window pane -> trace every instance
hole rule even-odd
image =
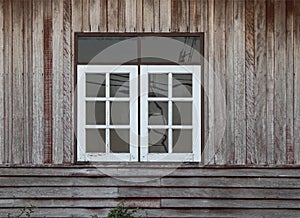
[[[129,137],[129,130],[119,129],[110,129],[110,146],[111,152],[116,153],[129,153],[129,142],[130,144]]]
[[[172,93],[173,93],[173,97],[192,97],[192,74],[173,74],[172,84],[173,88]]]
[[[111,110],[110,119],[110,124],[113,125],[129,125],[130,116],[129,111],[129,102],[111,102],[110,105],[110,112]]]
[[[129,74],[110,74],[110,96],[113,97],[129,97]]]
[[[173,153],[192,153],[192,130],[173,130]]]
[[[173,102],[173,125],[192,125],[192,102]]]
[[[149,102],[148,105],[149,112],[148,115],[148,119],[149,125],[168,125],[168,102],[163,102],[158,101],[154,102]]]
[[[107,36],[99,37],[91,37],[87,36],[83,37],[78,37],[78,63],[117,63],[136,62],[137,58],[137,38],[133,37],[111,37]]]
[[[86,102],[86,124],[89,125],[105,125],[105,102],[96,101],[98,102],[87,101],[89,102]]]
[[[149,153],[168,153],[168,129],[150,129],[148,130],[149,138]]]
[[[201,58],[200,51],[204,49],[200,47],[201,43],[201,36],[191,36],[167,37],[150,36],[146,37],[141,37],[141,62],[144,63],[187,63],[200,63]]]
[[[103,129],[86,129],[86,152],[92,152],[105,153],[105,130]]]
[[[168,74],[149,74],[149,97],[168,97]]]
[[[87,73],[86,76],[86,97],[105,97],[105,74],[91,74]]]

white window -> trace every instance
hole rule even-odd
[[[86,161],[108,162],[117,161],[142,161],[173,162],[186,161],[197,162],[201,161],[201,93],[200,89],[201,85],[201,70],[199,65],[186,65],[182,66],[172,65],[140,65],[140,76],[138,76],[138,66],[94,65],[77,65],[77,72],[77,161]],[[140,127],[138,121],[140,119]]]

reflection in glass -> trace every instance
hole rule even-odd
[[[192,97],[192,74],[173,74],[173,80],[172,84],[173,88],[172,93],[173,93],[173,97]]]
[[[111,152],[116,153],[129,153],[129,130],[127,129],[110,129],[110,146]]]
[[[110,119],[110,124],[113,125],[129,125],[129,102],[110,102],[110,112],[111,110]]]
[[[95,153],[105,153],[105,130],[103,129],[86,129],[86,152]]]
[[[148,115],[148,119],[149,125],[167,125],[168,123],[168,102],[155,101],[151,102],[148,102],[148,108],[149,112]]]
[[[192,153],[192,130],[179,130],[175,129],[177,130],[173,130],[173,153]]]
[[[173,125],[192,125],[192,102],[173,102],[173,121]]]
[[[147,96],[152,97],[168,97],[168,74],[149,74],[149,95]]]
[[[168,129],[149,129],[148,131],[149,139],[148,137],[149,143],[149,153],[168,153]]]
[[[113,97],[129,97],[129,74],[110,74],[110,96]]]
[[[95,102],[91,101],[87,101],[86,104],[86,125],[105,125],[105,102],[99,101]]]
[[[105,97],[105,74],[93,74],[87,73],[86,76],[86,97]]]

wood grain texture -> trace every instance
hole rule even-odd
[[[160,26],[159,31],[162,32],[170,32],[171,30],[171,0],[163,0],[165,1],[160,1],[160,9],[159,7],[160,13]]]
[[[255,74],[256,74],[254,90],[255,104],[255,140],[254,149],[256,152],[256,156],[257,160],[253,164],[267,164],[267,101],[266,103],[267,96],[267,65],[266,50],[267,46],[266,29],[266,1],[256,0],[254,7],[254,20],[255,36],[254,41],[255,45]]]
[[[107,0],[107,19],[109,20],[108,25],[108,32],[117,32],[118,30],[118,5],[119,1],[113,0]]]
[[[160,0],[153,0],[153,6],[154,22],[154,26],[153,28],[154,32],[158,32],[160,29]]]
[[[73,162],[74,157],[73,156],[73,142],[74,144],[73,135],[74,134],[73,127],[73,101],[72,97],[73,85],[73,79],[71,62],[72,55],[71,46],[72,48],[71,35],[72,20],[71,11],[72,6],[70,0],[64,0],[63,3],[63,135],[63,163],[69,163]]]
[[[246,123],[245,92],[246,94],[245,85],[246,81],[245,80],[245,27],[245,1],[238,0],[234,2],[234,56],[234,90],[235,112],[235,164],[245,164],[246,160]]]
[[[100,1],[98,0],[90,0],[90,5],[89,3],[90,9],[90,20],[91,32],[98,32],[100,29],[100,12],[101,14],[100,5]]]
[[[125,32],[126,30],[126,7],[127,1],[123,1],[119,0],[118,5],[118,12],[117,10],[118,16],[118,32]]]
[[[100,31],[102,32],[106,32],[108,27],[107,23],[108,19],[107,14],[107,1],[105,0],[100,0]]]
[[[154,0],[143,0],[143,31],[146,32],[152,32],[154,29]]]
[[[295,162],[296,164],[300,164],[300,65],[299,61],[300,59],[300,7],[300,3],[299,1],[295,1],[294,10],[294,61],[294,76],[295,74],[294,81],[294,142],[295,150],[294,154]]]
[[[276,13],[274,13],[274,31],[275,37],[274,50],[274,62],[275,66],[274,71],[274,106],[274,155],[275,155],[274,159],[276,164],[286,164],[286,101],[286,8],[285,1],[279,0],[274,2],[274,6]]]
[[[4,161],[4,143],[5,139],[4,138],[5,128],[5,124],[4,119],[5,121],[4,110],[4,63],[4,30],[4,24],[3,19],[1,19],[0,24],[0,163],[1,165]],[[0,3],[0,17],[3,17],[4,10],[4,4],[3,0],[1,0]]]
[[[125,18],[125,28],[126,32],[135,32],[137,28],[137,9],[136,4],[137,6],[137,0],[129,0],[127,1],[126,1]],[[141,19],[143,18],[138,18]]]
[[[143,19],[144,21],[143,14],[143,0],[136,0],[136,19],[135,17],[136,21],[136,31],[139,32],[143,32]]]
[[[53,103],[52,107],[53,113],[53,163],[57,164],[61,164],[63,161],[63,127],[63,72],[63,34],[62,36],[63,28],[63,21],[62,23],[63,15],[63,1],[57,0],[53,0],[52,4],[53,30],[53,40],[52,44],[53,50],[53,91]]]
[[[171,31],[173,32],[177,32],[178,30],[178,22],[179,18],[177,14],[178,12],[178,1],[176,0],[171,0]]]
[[[228,57],[233,57],[234,47],[234,8],[233,1],[227,0],[226,3],[226,39],[225,44],[226,48],[226,119],[227,117],[226,126],[226,152],[225,150],[226,160],[227,164],[234,164],[235,150],[235,131],[234,126],[235,122],[234,117],[235,112],[234,101],[234,63],[234,59]]]
[[[82,29],[85,32],[89,32],[91,31],[90,16],[90,0],[82,0]]]
[[[266,8],[267,14],[267,162],[268,164],[272,164],[275,162],[274,157],[275,159],[274,152],[274,2],[275,1],[271,0],[267,2],[267,10]]]
[[[189,15],[190,31],[193,32],[198,32],[200,30],[201,14],[201,0],[191,0],[193,1],[189,1]],[[204,11],[204,8],[203,9]]]
[[[189,0],[178,0],[178,13],[177,11],[178,20],[177,24],[178,26],[178,30],[181,32],[187,32],[191,31],[189,29],[190,24],[189,23]]]

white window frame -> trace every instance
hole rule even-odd
[[[77,65],[77,161],[106,162],[117,162],[119,161],[134,162],[138,161],[138,66],[102,65]],[[109,128],[128,128],[130,132],[130,141],[129,145],[130,153],[110,153],[109,134]],[[109,103],[116,100],[129,101],[130,107],[130,122],[128,126],[120,125],[109,125],[110,117]],[[111,73],[129,73],[129,98],[108,97],[110,89],[108,75]],[[106,133],[106,153],[86,153],[86,129],[98,128],[105,129]],[[85,101],[96,101],[106,101],[106,125],[86,125],[86,106]],[[106,76],[106,97],[86,97],[86,73],[104,73]]]
[[[201,67],[197,65],[141,65],[141,88],[140,92],[141,100],[141,120],[140,124],[141,132],[141,161],[148,162],[200,162],[201,160],[201,87]],[[149,153],[148,132],[148,128],[167,128],[164,126],[152,126],[148,125],[148,103],[150,98],[148,96],[148,74],[155,74],[168,73],[168,97],[159,99],[160,98],[154,98],[157,100],[163,100],[168,101],[168,127],[167,125],[168,133],[168,153]],[[177,73],[181,74],[186,73],[192,74],[192,100],[193,104],[192,115],[192,126],[172,126],[172,100],[180,101],[191,100],[186,98],[172,98],[172,75]],[[172,129],[185,129],[183,128],[192,129],[192,153],[172,153]]]

